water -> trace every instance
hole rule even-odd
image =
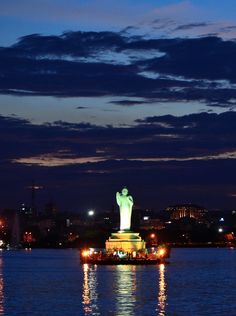
[[[172,316],[195,315],[199,316],[210,315],[236,315],[236,250],[211,248],[209,249],[172,249],[170,264],[153,266],[100,266],[80,265],[78,250],[48,250],[18,251],[4,251],[0,253],[0,315],[44,316],[111,315],[123,316],[168,315]]]

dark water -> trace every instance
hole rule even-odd
[[[176,316],[191,315],[203,316],[208,315],[236,315],[236,250],[232,249],[172,249],[171,264],[155,266],[98,266],[80,265],[77,250],[45,250],[21,251],[4,251],[0,253],[0,315],[44,316],[109,315],[125,316],[140,315]]]

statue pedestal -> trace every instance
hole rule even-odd
[[[144,251],[146,249],[145,244],[145,242],[140,238],[139,233],[131,232],[121,231],[116,233],[112,233],[108,240],[106,241],[106,245],[105,245],[107,253],[108,252],[112,252],[116,251],[121,250],[124,252],[140,251]]]

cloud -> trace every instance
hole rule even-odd
[[[119,100],[111,101],[108,103],[115,104],[125,106],[131,106],[135,105],[144,104],[150,101],[146,100],[148,101],[142,100],[143,101],[139,100],[138,100],[122,99],[124,100]]]
[[[78,157],[62,157],[58,156],[58,153],[49,153],[35,157],[21,158],[12,160],[13,163],[17,163],[31,166],[35,165],[43,167],[55,167],[71,165],[84,164],[88,164],[109,161],[109,157],[82,157],[84,158]],[[219,153],[213,155],[199,156],[195,156],[182,158],[174,157],[154,157],[144,158],[140,157],[132,158],[125,159],[126,162],[130,161],[150,162],[173,162],[200,161],[217,160],[221,160],[236,159],[236,150],[234,151]],[[113,159],[113,161],[120,161],[123,159]],[[169,137],[173,138],[172,136]]]
[[[104,161],[104,158],[98,157],[63,157],[64,155],[62,157],[57,153],[47,153],[49,154],[44,154],[39,156],[26,158],[21,158],[13,160],[11,161],[14,163],[18,163],[33,166],[31,165],[36,165],[44,167],[55,167],[68,165],[81,164],[96,163],[102,161]]]
[[[108,126],[102,127],[83,123],[73,124],[58,121],[53,124],[35,125],[25,120],[15,118],[0,117],[1,175],[0,183],[2,190],[3,198],[1,202],[2,207],[14,203],[14,207],[31,195],[25,188],[34,180],[45,188],[37,198],[40,203],[48,199],[49,192],[53,192],[59,204],[64,209],[72,209],[79,203],[79,210],[87,207],[88,192],[93,192],[93,200],[97,208],[108,208],[113,202],[114,192],[126,182],[134,196],[139,197],[140,203],[147,207],[165,207],[169,202],[200,201],[207,206],[232,205],[228,193],[235,191],[236,149],[236,112],[227,112],[219,115],[211,113],[202,113],[177,117],[171,115],[150,117],[137,121],[135,126],[125,128]],[[158,192],[158,206],[155,193],[152,197],[152,192]],[[104,197],[104,192],[110,197],[108,202]]]
[[[181,162],[188,161],[199,161],[204,160],[202,161],[213,160],[221,160],[232,159],[236,159],[236,151],[231,151],[233,152],[225,152],[212,155],[200,156],[195,156],[182,158],[172,157],[151,158],[141,158],[129,159],[131,160],[147,162],[147,161],[152,162],[164,162],[177,161]]]
[[[180,1],[179,3],[161,6],[154,9],[153,10],[151,14],[156,15],[157,19],[161,19],[166,18],[170,19],[175,18],[175,19],[184,18],[184,17],[189,18],[190,15],[193,15],[201,11],[198,7],[193,5],[190,1]]]
[[[210,23],[202,22],[198,23],[193,23],[185,24],[177,26],[175,30],[173,31],[183,30],[187,30],[195,28],[204,27],[211,25]]]
[[[197,100],[206,104],[213,104],[231,107],[230,100],[236,98],[235,84],[236,80],[236,68],[233,56],[236,54],[236,43],[232,41],[224,41],[215,37],[210,37],[190,39],[148,39],[132,36],[126,36],[113,32],[68,32],[58,36],[41,36],[37,34],[26,36],[13,46],[0,49],[0,64],[1,68],[0,89],[1,94],[34,95],[44,95],[65,97],[78,96],[116,96],[124,100],[128,97],[139,98],[144,98],[146,103],[162,101],[193,101]],[[130,100],[128,103],[121,100],[119,104],[131,105]],[[126,63],[123,57],[126,56]]]
[[[77,106],[76,109],[81,110],[83,110],[88,108],[90,107],[84,106]]]
[[[220,115],[205,113],[176,117],[169,115],[157,117],[148,117],[142,120],[137,120],[134,126],[125,128],[108,126],[102,127],[84,123],[55,122],[51,124],[35,126],[27,122],[15,119],[10,119],[2,118],[2,123],[12,128],[3,128],[1,137],[3,145],[3,151],[7,153],[7,145],[4,141],[5,138],[14,140],[11,147],[15,149],[8,155],[8,159],[14,163],[52,167],[74,164],[100,163],[106,161],[128,161],[159,162],[201,160],[210,160],[235,159],[235,152],[234,141],[236,141],[236,112],[227,112]],[[18,137],[13,136],[16,129],[21,133],[20,142]],[[24,151],[17,152],[19,147],[23,147]],[[39,145],[31,146],[35,141]]]

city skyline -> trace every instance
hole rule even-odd
[[[13,0],[0,5],[1,18],[0,63],[0,87],[1,207],[17,208],[22,202],[29,203],[30,199],[29,187],[33,180],[44,187],[37,195],[39,206],[53,199],[62,210],[83,211],[90,208],[111,209],[115,203],[115,192],[126,185],[134,197],[140,197],[135,202],[140,207],[161,209],[171,204],[186,203],[198,203],[210,209],[221,208],[235,208],[236,202],[236,111],[236,78],[235,74],[236,32],[235,2],[231,0],[223,4],[219,1],[156,1],[135,1],[122,1],[118,4],[113,1],[60,1],[56,4],[46,0],[35,3],[25,0],[20,4]]]

